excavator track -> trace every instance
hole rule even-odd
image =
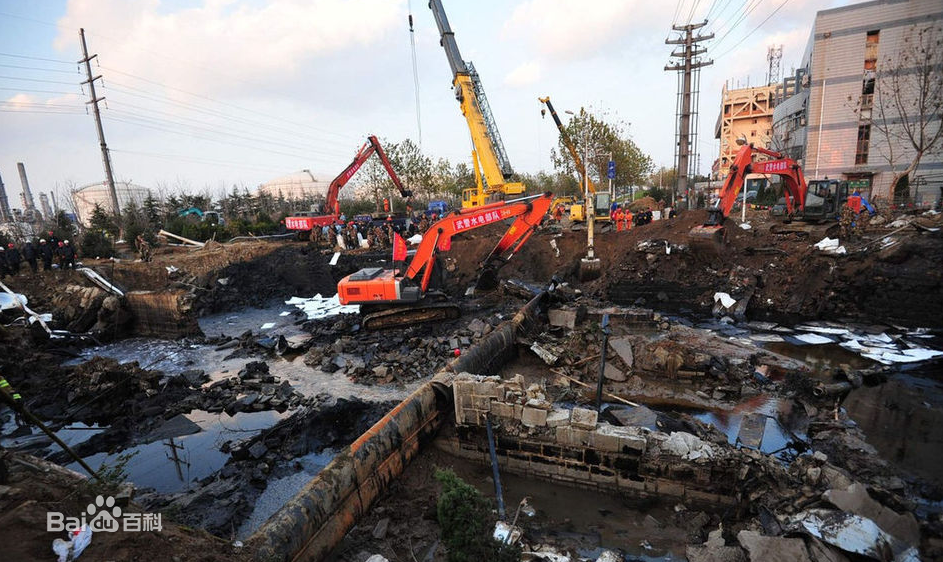
[[[448,302],[420,303],[413,305],[397,306],[380,311],[367,314],[363,316],[363,327],[368,330],[379,330],[422,323],[458,319],[461,315],[461,309],[457,304]]]

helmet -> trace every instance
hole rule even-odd
[[[67,245],[69,244],[69,240],[64,240],[64,244]]]
[[[47,242],[46,241],[45,239],[40,239],[40,243],[42,244]]]
[[[59,241],[61,242],[58,242],[58,247],[62,247],[63,246],[63,242]]]
[[[8,248],[13,249],[15,247],[13,243],[9,243],[8,246]]]

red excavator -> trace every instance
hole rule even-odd
[[[441,269],[436,262],[437,252],[449,250],[454,235],[509,219],[516,218],[503,236],[481,265],[476,290],[491,290],[497,286],[496,273],[531,236],[548,212],[553,197],[550,193],[464,209],[456,211],[436,222],[425,232],[421,243],[407,266],[395,267],[406,260],[405,244],[400,238],[394,246],[393,268],[365,268],[342,279],[338,284],[338,296],[341,304],[360,304],[364,329],[380,329],[425,322],[458,318],[461,312],[460,307],[452,301],[439,289],[443,283]]]
[[[733,206],[748,174],[753,173],[778,175],[783,178],[785,199],[787,208],[787,217],[793,217],[794,206],[804,212],[808,187],[800,166],[793,160],[786,157],[781,153],[754,146],[738,139],[742,147],[736,155],[720,192],[720,197],[715,207],[708,208],[708,219],[704,224],[692,228],[689,234],[692,246],[705,245],[713,249],[721,247],[726,238],[725,221]],[[754,158],[757,153],[765,155],[772,159],[761,162],[754,162]]]
[[[339,222],[339,212],[338,193],[373,153],[377,154],[390,177],[402,196],[408,201],[413,193],[405,188],[393,169],[376,136],[370,135],[368,140],[358,151],[353,160],[330,184],[323,209],[322,214],[310,216],[306,213],[301,213],[285,218],[286,229],[304,232]]]

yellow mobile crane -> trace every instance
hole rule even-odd
[[[586,183],[587,198],[592,201],[596,221],[605,222],[611,222],[610,214],[611,194],[607,191],[597,192],[594,183],[590,180],[583,163],[565,128],[551,104],[549,96],[537,99],[546,105],[560,133],[560,137],[568,150],[573,160],[581,182],[585,177]],[[586,220],[585,205],[589,201],[585,200],[581,203],[574,203],[570,208],[570,219],[574,222],[582,222]]]
[[[467,123],[473,145],[472,157],[476,180],[476,187],[463,190],[462,208],[468,208],[481,206],[489,203],[490,196],[520,195],[526,190],[521,182],[512,181],[513,173],[480,79],[472,63],[463,61],[440,0],[430,0],[429,5],[435,18],[441,38],[440,42],[446,53],[453,75],[453,89]]]

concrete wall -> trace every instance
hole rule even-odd
[[[747,488],[744,484],[753,474],[745,467],[752,463],[749,454],[726,446],[704,442],[689,434],[676,433],[671,435],[642,428],[614,426],[599,420],[595,410],[582,408],[564,409],[547,402],[537,384],[526,388],[520,376],[507,380],[463,374],[453,380],[456,427],[454,434],[440,438],[435,442],[450,453],[481,463],[490,463],[484,420],[490,416],[495,426],[496,448],[501,469],[517,474],[580,487],[617,492],[633,498],[666,497],[709,507],[742,505]],[[686,442],[693,445],[687,449],[680,444]]]

